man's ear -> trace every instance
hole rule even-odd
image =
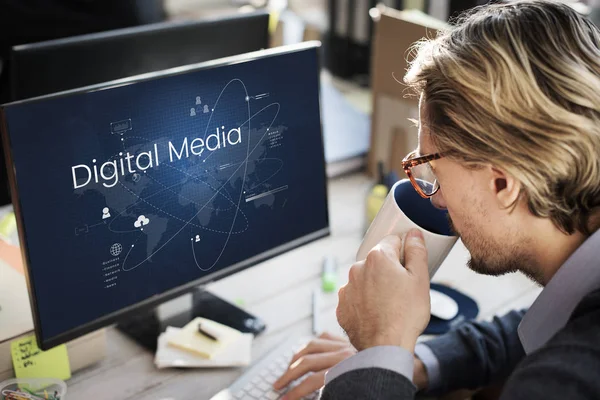
[[[511,175],[505,171],[494,167],[490,167],[491,173],[490,188],[492,193],[496,198],[500,207],[503,208],[507,208],[515,204],[519,197],[521,190],[521,183]]]

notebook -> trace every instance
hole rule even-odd
[[[253,336],[251,333],[245,333],[240,336],[212,358],[210,359],[202,357],[194,353],[169,345],[169,341],[180,334],[181,328],[168,327],[166,331],[159,336],[157,350],[154,361],[157,368],[161,369],[171,367],[185,368],[247,366],[251,364],[251,351]]]
[[[168,337],[167,342],[169,345],[205,358],[212,359],[231,344],[239,339],[242,333],[232,328],[208,319],[198,317],[179,330]],[[217,332],[219,339],[213,340],[198,332],[198,328],[200,324],[210,329],[210,331]]]

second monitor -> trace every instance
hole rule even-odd
[[[268,13],[261,12],[191,22],[161,23],[78,36],[74,37],[18,46],[12,48],[10,64],[11,96],[13,101],[39,96],[161,70],[259,50],[268,47]]]

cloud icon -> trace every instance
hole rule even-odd
[[[141,227],[149,224],[150,220],[143,215],[140,215],[134,224],[135,227],[137,228],[141,228]]]

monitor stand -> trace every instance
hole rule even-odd
[[[243,332],[248,332],[256,335],[265,330],[266,326],[261,319],[252,315],[232,304],[199,287],[190,294],[185,295],[147,311],[127,318],[116,325],[118,329],[147,349],[156,352],[158,337],[168,326],[175,327],[182,327],[197,317],[204,317],[234,328]]]

